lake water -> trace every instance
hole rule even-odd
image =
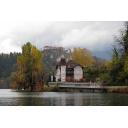
[[[124,106],[128,105],[128,94],[107,93],[85,93],[73,92],[75,93],[69,92],[17,92],[7,89],[0,89],[0,106]]]

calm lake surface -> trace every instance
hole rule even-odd
[[[127,106],[128,104],[128,94],[107,93],[85,93],[73,92],[75,93],[69,92],[16,92],[9,89],[0,89],[0,106]]]

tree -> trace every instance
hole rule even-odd
[[[111,76],[110,79],[110,83],[114,85],[121,84],[119,82],[121,81],[120,72],[122,69],[121,70],[122,67],[120,61],[121,63],[120,59],[119,52],[117,48],[115,46],[113,49],[113,54],[112,59],[108,66],[109,68],[109,75]]]
[[[94,60],[91,54],[87,49],[81,48],[74,48],[72,53],[71,54],[72,59],[79,63],[80,64],[84,67],[89,67],[93,65],[94,64]]]
[[[124,57],[128,55],[128,22],[125,22],[125,29],[121,31],[121,35],[120,36],[117,40],[119,46],[119,50],[120,50],[122,56]]]
[[[110,73],[111,79],[111,83],[114,83],[116,85],[118,84],[123,85],[127,85],[128,83],[128,22],[126,22],[125,24],[125,28],[122,32],[121,30],[121,34],[120,36],[117,40],[118,44],[117,44],[116,48],[113,49],[113,55],[111,65]]]
[[[31,91],[33,91],[35,85],[40,81],[42,81],[43,69],[42,57],[42,53],[34,46],[30,43],[29,42],[24,45],[23,45],[22,49],[22,53],[21,55],[17,57],[17,66],[16,75],[12,75],[14,76],[19,89],[21,88],[28,89],[26,88],[31,88]]]

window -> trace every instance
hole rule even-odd
[[[74,69],[72,68],[66,68],[66,76],[73,76],[74,74]]]

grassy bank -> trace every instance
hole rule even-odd
[[[107,92],[112,93],[128,93],[128,86],[108,86],[107,88]]]
[[[54,86],[50,86],[44,85],[43,91],[46,92],[58,92],[59,90],[57,86],[56,85]]]

